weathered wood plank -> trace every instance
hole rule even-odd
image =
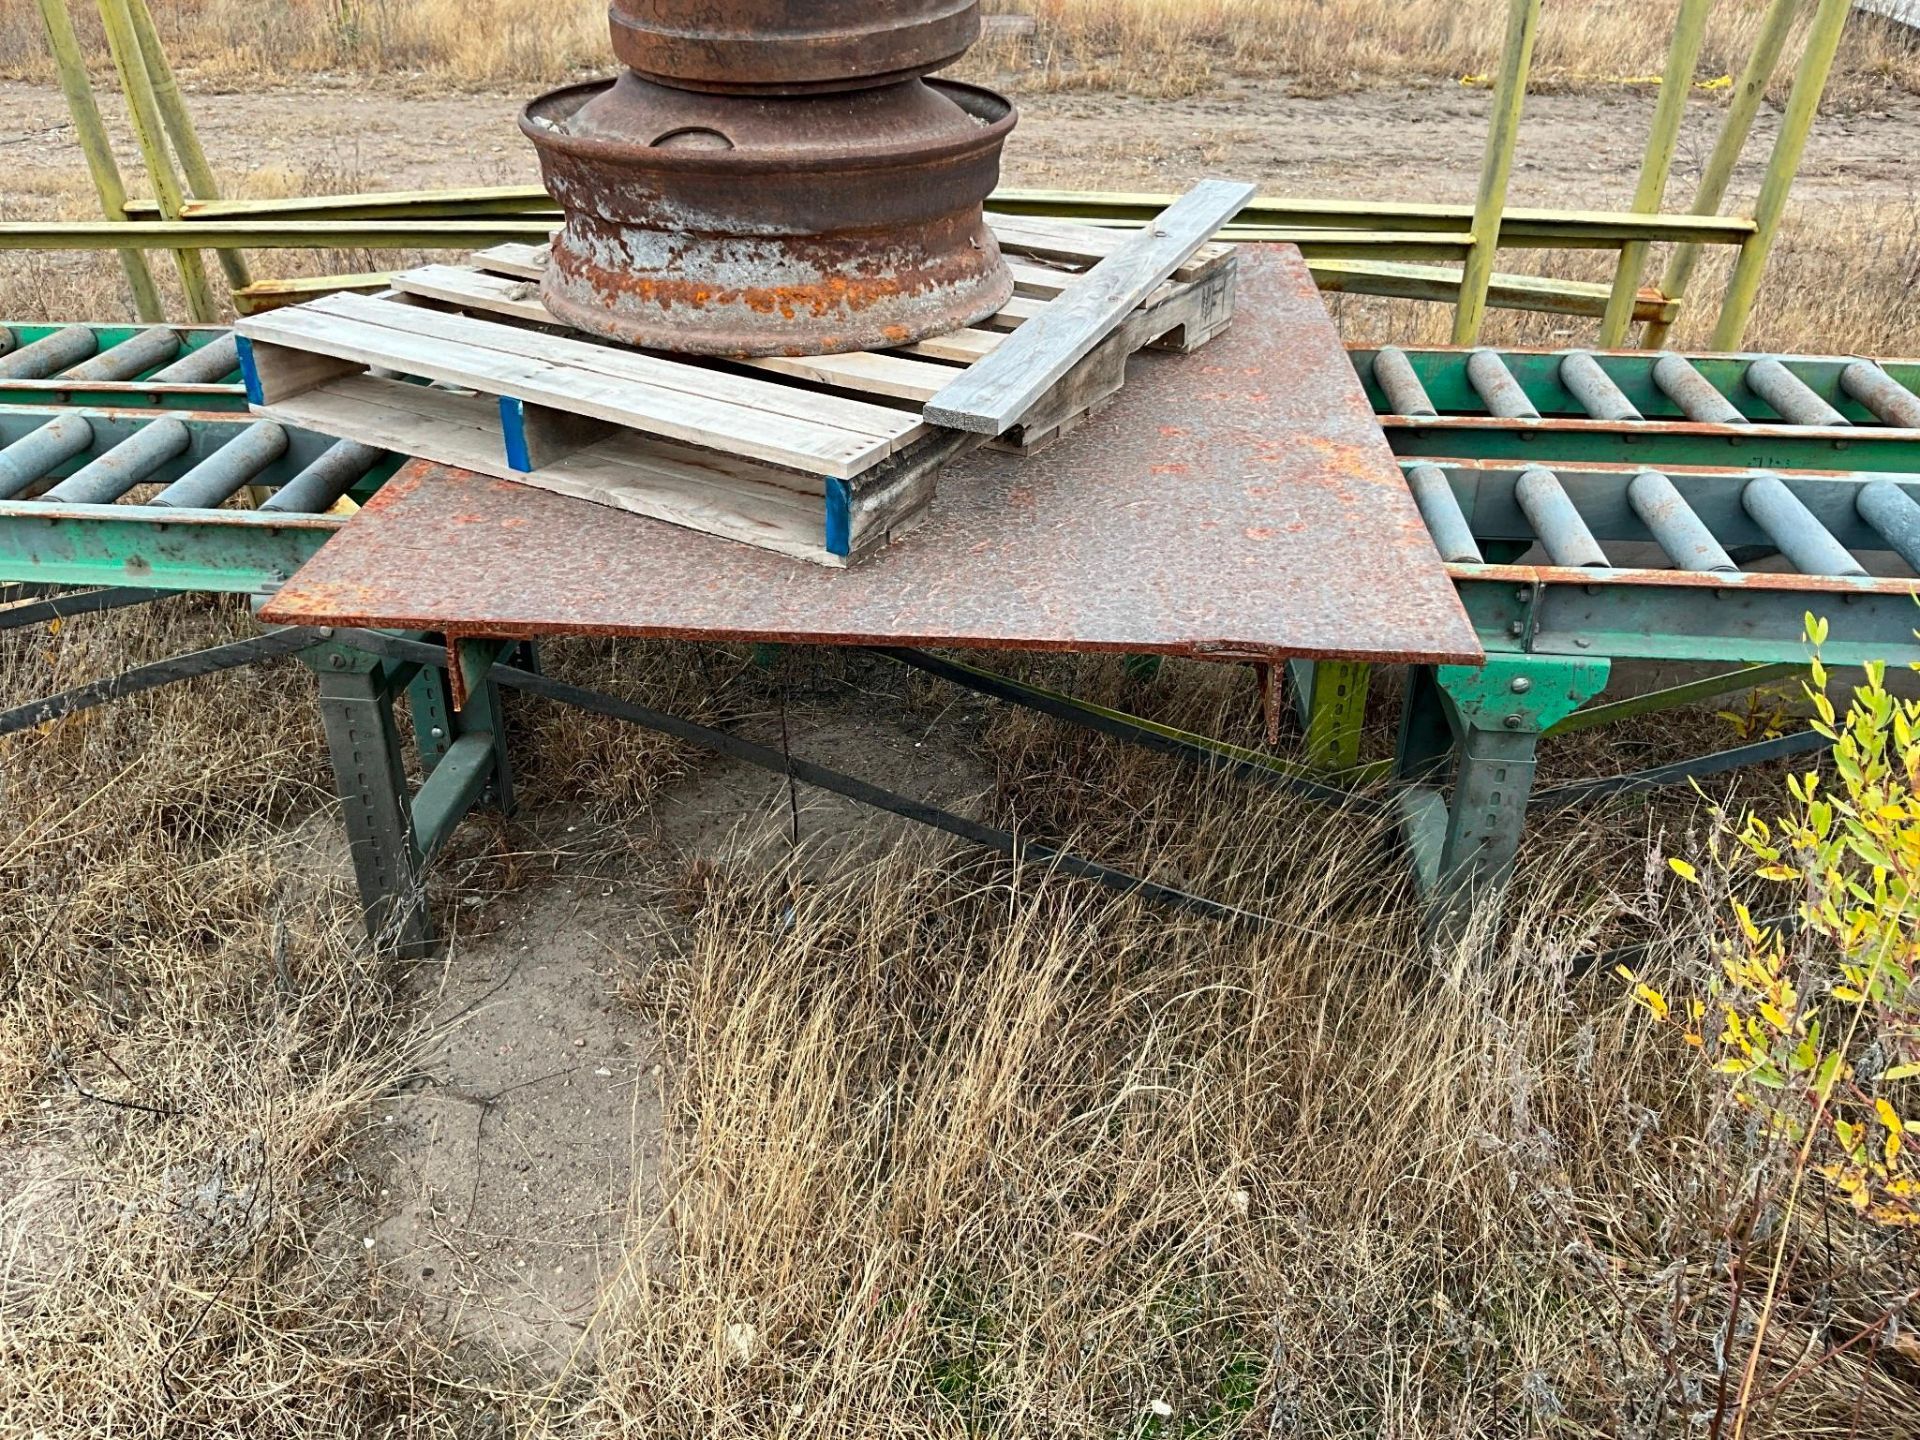
[[[472,252],[471,258],[474,264],[485,270],[522,279],[540,280],[545,276],[551,247],[543,244],[504,243]]]
[[[786,375],[843,389],[922,403],[932,398],[950,381],[954,372],[947,366],[885,353],[858,352],[831,357],[768,357],[744,362],[759,371]]]
[[[847,397],[799,395],[787,385],[710,369],[626,348],[503,326],[488,320],[427,309],[401,307],[364,297],[345,295],[316,302],[307,309],[317,313],[340,315],[410,334],[430,336],[465,346],[497,351],[513,358],[532,358],[687,395],[693,399],[762,411],[808,427],[882,438],[895,450],[924,433],[914,420],[900,411]]]
[[[531,404],[511,397],[500,397],[497,401],[502,423],[507,461],[513,470],[526,474],[555,465],[576,452],[610,438],[619,430],[602,420]]]
[[[243,336],[238,342],[242,374],[250,405],[267,405],[291,398],[331,381],[367,368],[363,364],[274,344],[250,341]]]
[[[289,401],[286,416],[320,431],[584,499],[824,565],[845,563],[824,548],[824,495],[783,484],[806,485],[806,478],[761,470],[742,462],[623,433],[534,474],[517,473],[505,461],[498,407],[485,397],[457,395],[363,375],[343,379]]]
[[[771,357],[737,362],[756,370],[788,375],[845,390],[924,402],[951,380],[950,370],[882,354],[856,352],[842,355],[806,357]],[[559,325],[539,298],[538,283],[458,266],[434,265],[405,272],[395,277],[395,286],[403,293],[541,325]],[[1022,321],[1045,302],[1016,299],[997,318],[1015,316]]]
[[[848,478],[881,462],[894,448],[889,439],[799,423],[783,416],[498,350],[463,345],[432,335],[395,329],[310,307],[281,311],[246,322],[250,338],[456,384],[581,414],[694,445],[715,446],[770,463]],[[431,313],[383,303],[380,308],[401,317]]]
[[[903,347],[898,353],[971,365],[991,354],[1010,338],[1008,332],[990,331],[970,328],[957,330]]]
[[[1132,227],[1109,227],[1037,217],[989,215],[989,224],[1007,254],[1064,263],[1085,269],[1112,254],[1134,233]],[[1202,279],[1234,252],[1231,244],[1214,243],[1201,246],[1170,278],[1185,284]]]
[[[1077,281],[1040,315],[1014,331],[1006,342],[968,369],[926,405],[925,416],[931,422],[976,433],[1000,435],[1017,423],[1035,401],[1043,396],[1137,307],[1147,299],[1255,193],[1253,185],[1211,180],[1196,187],[1146,229],[1134,235]]]

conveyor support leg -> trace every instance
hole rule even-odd
[[[1360,764],[1366,705],[1372,668],[1365,663],[1338,661],[1290,661],[1287,668],[1299,717],[1305,732],[1306,764],[1323,774],[1355,769]]]
[[[1494,655],[1483,668],[1452,666],[1415,670],[1410,678],[1398,766],[1403,777],[1438,780],[1443,767],[1436,721],[1442,714],[1452,734],[1454,778],[1451,798],[1442,806],[1438,788],[1415,786],[1403,801],[1408,837],[1434,932],[1444,942],[1456,941],[1482,907],[1500,905],[1512,874],[1532,789],[1538,743],[1542,733],[1602,692],[1611,667],[1606,659]]]
[[[372,944],[406,955],[422,954],[433,941],[424,877],[431,857],[476,803],[508,811],[513,799],[498,687],[490,673],[474,688],[463,711],[453,710],[447,674],[440,668],[395,667],[372,655],[328,643],[302,656],[319,677],[321,715],[343,813],[364,922]],[[410,789],[393,703],[401,692],[407,693],[425,780],[416,796]]]

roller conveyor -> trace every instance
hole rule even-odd
[[[0,572],[52,586],[127,585],[150,591],[195,590],[261,593],[277,588],[344,523],[332,510],[343,496],[370,498],[399,465],[396,457],[306,430],[257,421],[245,414],[172,410],[0,406]],[[257,509],[232,506],[249,489],[265,501]]]
[[[244,411],[247,407],[233,332],[217,327],[11,323],[0,327],[12,344],[0,344],[0,405],[18,404],[105,407],[147,406],[205,411]]]
[[[1665,467],[1920,471],[1920,362],[1837,357],[1432,348],[1351,352],[1393,448],[1403,456],[1493,458]]]
[[[1920,662],[1914,595],[1920,592],[1920,363],[1841,357],[1447,350],[1352,352],[1433,542],[1489,654],[1484,667],[1411,667],[1393,772],[1403,784],[1395,800],[1417,876],[1442,917],[1457,920],[1510,875],[1531,804],[1538,742],[1555,733],[1741,690],[1808,662],[1807,615],[1828,622],[1822,657],[1834,665]],[[1357,762],[1367,678],[1351,672],[1332,682],[1318,672],[1297,677],[1307,730],[1344,729],[1325,749],[1341,765]],[[1710,672],[1662,694],[1597,703],[1617,661],[1699,664]],[[1808,752],[1822,742],[1810,731],[1667,767],[1669,779]],[[1651,774],[1593,781],[1583,788],[1604,795],[1664,782]]]

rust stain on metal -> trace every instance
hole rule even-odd
[[[503,636],[594,634],[832,644],[925,644],[1043,650],[1113,651],[1266,660],[1287,656],[1477,664],[1483,653],[1298,251],[1286,246],[1247,248],[1235,326],[1194,357],[1145,352],[1115,403],[1032,459],[979,450],[948,469],[928,518],[876,557],[836,572],[524,486],[421,463],[404,470],[276,596],[265,613],[273,621],[405,628]]]
[[[957,56],[979,31],[974,0],[908,0],[884,8],[854,0],[645,0],[618,0],[611,15],[617,51],[631,68],[614,80],[563,88],[529,104],[520,125],[539,153],[545,185],[568,218],[553,246],[542,298],[555,315],[590,333],[652,348],[720,356],[826,353],[895,346],[976,323],[1006,303],[1014,286],[982,211],[998,180],[1001,150],[1018,117],[1009,101],[980,87],[915,77]]]
[[[1787,572],[1612,569],[1523,565],[1480,565],[1460,563],[1446,567],[1455,578],[1573,587],[1618,586],[1676,588],[1710,591],[1771,591],[1801,593],[1911,596],[1920,590],[1920,579],[1893,577],[1807,575]]]
[[[678,0],[612,0],[613,51],[623,64],[658,83],[711,92],[804,94],[903,82],[945,67],[971,47],[982,31],[978,0],[890,0],[883,6],[864,0]]]

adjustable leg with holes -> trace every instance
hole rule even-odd
[[[1402,730],[1399,765],[1402,776],[1438,782],[1445,765],[1435,721],[1442,714],[1453,736],[1454,782],[1450,801],[1443,801],[1436,783],[1412,786],[1402,797],[1403,821],[1418,880],[1429,901],[1429,923],[1442,940],[1458,939],[1481,906],[1499,905],[1511,875],[1524,826],[1541,734],[1603,690],[1611,667],[1606,659],[1567,659],[1543,656],[1495,655],[1480,669],[1452,665],[1413,673]]]
[[[481,800],[501,810],[511,806],[511,780],[505,753],[498,686],[489,673],[471,690],[465,710],[452,709],[446,673],[431,667],[400,666],[340,645],[324,645],[302,656],[319,676],[321,713],[342,805],[364,921],[373,944],[405,954],[421,953],[433,940],[423,880],[428,862],[463,817]],[[392,704],[402,690],[409,695],[426,778],[411,798]]]
[[[1305,731],[1307,765],[1325,774],[1353,769],[1360,764],[1366,705],[1372,669],[1366,663],[1339,661],[1291,661],[1287,667],[1298,714]]]
[[[399,738],[394,724],[388,680],[379,659],[329,646],[304,656],[319,674],[321,716],[333,765],[365,926],[376,946],[391,945],[403,954],[417,953],[429,943],[430,929]]]

